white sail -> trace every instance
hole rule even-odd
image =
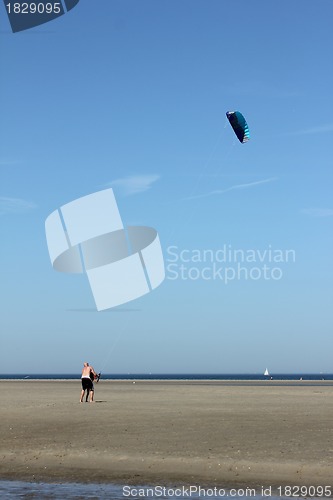
[[[264,374],[265,376],[269,376],[269,373],[267,368],[266,367]]]

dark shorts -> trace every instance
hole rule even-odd
[[[81,379],[82,385],[82,389],[85,390],[93,390],[93,384],[90,378],[83,378]]]

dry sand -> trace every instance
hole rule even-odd
[[[254,385],[250,383],[203,382],[103,381],[96,385],[95,404],[79,403],[80,381],[1,381],[1,478],[40,481],[120,482],[126,484],[189,484],[231,487],[269,485],[275,487],[281,485],[333,485],[333,387],[331,383],[319,382],[313,386],[304,381],[291,384],[267,381]]]

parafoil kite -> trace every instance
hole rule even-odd
[[[236,111],[227,111],[226,115],[236,135],[240,142],[243,143],[247,142],[250,138],[249,129],[246,121],[244,117],[240,112]]]

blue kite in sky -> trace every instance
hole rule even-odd
[[[243,143],[247,142],[250,138],[249,129],[246,121],[243,115],[238,111],[227,111],[226,115],[236,135],[240,142]]]

